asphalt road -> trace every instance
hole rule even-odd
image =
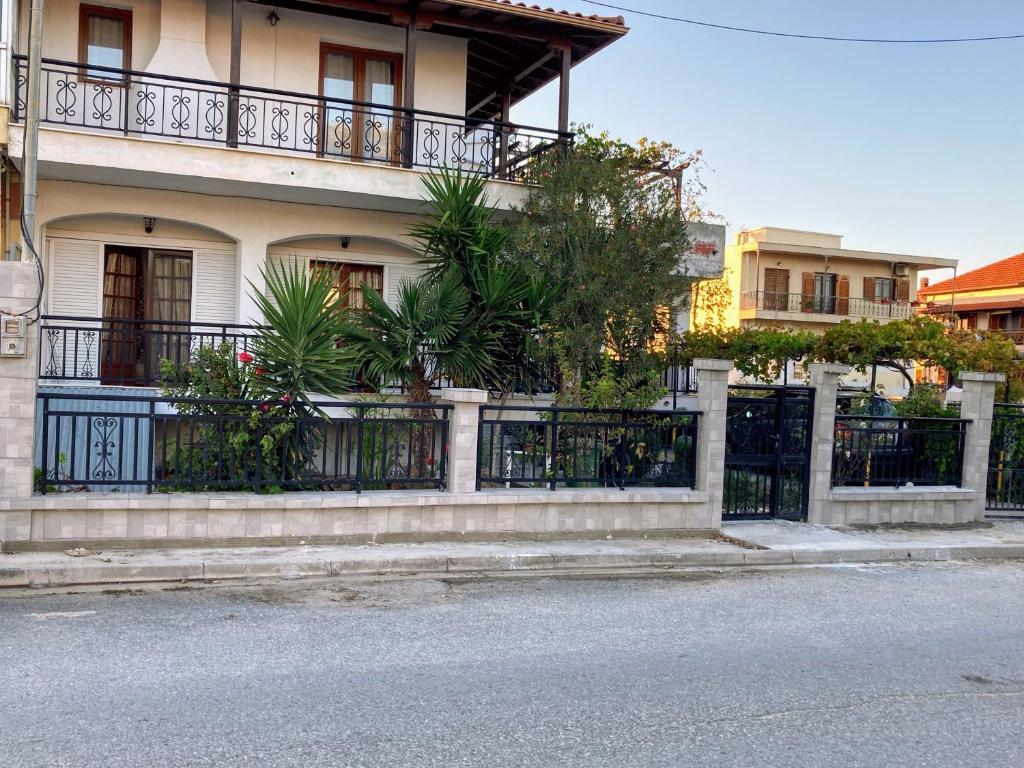
[[[366,583],[288,584],[279,588],[182,590],[116,597],[108,594],[0,599],[0,767],[31,766],[616,766],[800,766],[985,766],[1024,766],[1024,565],[966,564],[776,571],[680,579]]]

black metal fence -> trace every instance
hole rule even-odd
[[[205,143],[303,153],[320,157],[428,168],[457,168],[505,180],[521,180],[532,158],[555,147],[571,144],[572,134],[490,120],[271,89],[142,72],[44,58],[40,74],[40,121],[46,124]],[[17,87],[13,118],[17,122],[24,116],[27,68],[26,58],[16,55],[14,63]]]
[[[794,520],[806,519],[809,489],[810,455],[815,389],[803,386],[744,385],[730,387],[727,401],[724,474],[723,519],[732,520],[780,518]]]
[[[236,354],[250,350],[257,327],[250,325],[122,319],[86,318],[74,316],[44,315],[41,319],[38,374],[40,378],[57,381],[72,381],[93,380],[103,384],[130,386],[157,386],[162,382],[161,361],[168,360],[178,365],[185,365],[197,349],[230,345]]]
[[[315,401],[327,418],[299,405],[280,402],[61,394],[38,395],[37,432],[37,490],[41,493],[77,490],[130,491],[211,491],[364,490],[406,488],[444,488],[446,475],[449,405]]]
[[[841,416],[836,418],[832,486],[891,486],[918,485],[922,486],[961,485],[967,420],[951,418],[871,416]]]
[[[698,413],[687,411],[642,411],[522,406],[481,406],[478,448],[477,487],[505,486],[510,487],[624,487],[631,486],[694,487]]]
[[[1024,516],[1024,404],[1008,403],[997,403],[994,408],[989,452],[986,507],[989,511],[1008,516]]]

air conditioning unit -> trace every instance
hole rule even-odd
[[[898,277],[909,277],[910,271],[909,265],[905,263],[898,263],[894,265],[894,275]]]

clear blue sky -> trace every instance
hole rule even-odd
[[[962,271],[1024,250],[1024,40],[934,45],[886,45],[790,40],[693,27],[626,13],[630,34],[572,70],[571,118],[632,141],[642,135],[669,140],[684,149],[701,147],[714,172],[707,174],[708,206],[725,216],[731,233],[742,227],[771,225],[843,234],[845,247],[959,258]],[[1024,3],[1020,0],[772,0],[609,0],[619,5],[724,24],[826,35],[885,37],[940,37],[1024,33]],[[512,118],[525,124],[554,125],[557,95],[550,86],[517,106]],[[547,0],[542,4],[586,13],[617,14],[577,0]]]

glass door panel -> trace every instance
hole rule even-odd
[[[398,138],[398,116],[391,110],[374,109],[365,113],[363,121],[363,156],[368,159],[381,160],[386,161],[396,159],[395,151]],[[379,59],[368,57],[364,61],[363,84],[363,100],[379,106],[394,107],[397,103],[397,63],[393,60]]]
[[[356,94],[355,59],[351,54],[324,50],[322,54],[322,74],[321,93],[325,99],[323,119],[325,140],[322,154],[351,157],[357,154],[358,147],[353,140],[353,115],[351,105],[347,103],[357,98]],[[338,99],[345,100],[345,104],[333,103],[327,99]]]
[[[172,251],[152,251],[150,255],[149,310],[147,318],[150,338],[148,361],[151,376],[159,373],[161,361],[167,359],[179,367],[188,362],[191,349],[190,327],[186,324],[191,320],[192,254]]]

